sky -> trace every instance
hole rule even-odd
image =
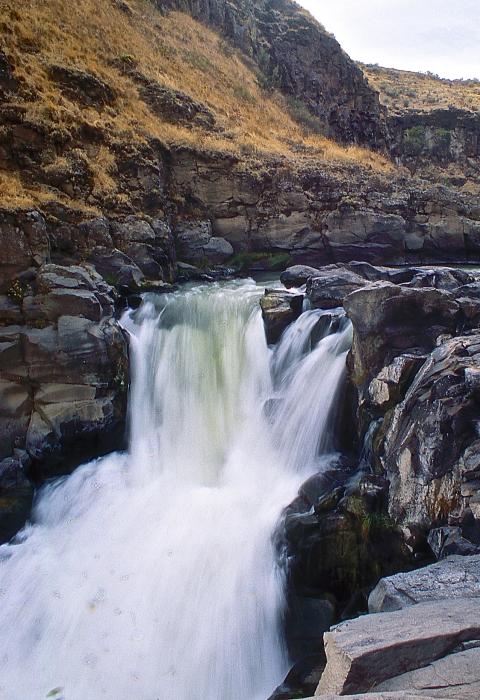
[[[309,10],[337,39],[345,50],[353,59],[367,63],[377,63],[383,66],[416,71],[429,71],[446,78],[480,78],[480,0],[296,0],[299,4]]]

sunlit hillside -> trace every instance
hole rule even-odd
[[[94,200],[115,188],[115,161],[111,145],[120,142],[143,144],[155,138],[165,145],[182,144],[202,149],[236,154],[246,162],[268,156],[299,160],[308,159],[357,163],[382,170],[392,167],[384,157],[357,147],[344,148],[322,136],[315,119],[301,103],[291,101],[265,86],[258,68],[217,34],[183,14],[174,13],[164,16],[146,0],[79,0],[74,4],[68,0],[1,0],[0,6],[3,49],[18,81],[18,90],[3,107],[1,122],[6,124],[11,117],[4,110],[20,111],[26,127],[51,136],[57,143],[70,143],[95,174]],[[0,172],[3,202],[17,204],[51,198],[53,188],[40,179],[10,165]],[[101,104],[81,102],[56,80],[54,71],[65,68],[86,71],[112,91],[112,98]],[[185,95],[204,109],[207,120],[176,118],[175,107],[183,105]],[[145,84],[150,91],[167,91],[174,112],[165,114],[145,98]],[[61,167],[65,154],[56,149],[44,149],[44,168]],[[85,134],[101,147],[87,147]]]
[[[416,109],[424,111],[454,107],[472,111],[480,111],[480,80],[451,80],[443,79],[430,73],[419,73],[408,71],[361,64],[362,69],[367,77],[370,84],[379,92],[381,102],[393,112],[408,109]]]

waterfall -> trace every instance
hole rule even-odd
[[[39,700],[49,697],[74,700],[265,700],[287,672],[288,661],[281,634],[285,587],[272,536],[284,507],[295,497],[299,484],[319,468],[319,455],[331,449],[331,418],[350,340],[350,329],[345,321],[333,332],[320,311],[307,311],[284,334],[276,350],[267,347],[258,302],[263,290],[251,280],[192,286],[169,295],[147,295],[139,310],[126,313],[121,321],[131,337],[132,386],[129,404],[130,449],[85,464],[71,475],[44,486],[37,498],[31,521],[12,544],[0,547],[0,697]]]

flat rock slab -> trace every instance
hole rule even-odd
[[[401,609],[415,604],[443,599],[480,597],[480,555],[472,556],[451,556],[441,561],[426,567],[410,572],[398,574],[381,580],[371,593],[368,601],[370,613],[387,612]]]
[[[327,664],[317,689],[317,694],[341,694],[366,692],[388,679],[425,666],[449,653],[464,641],[480,639],[480,598],[465,598],[413,605],[397,611],[365,616],[340,624],[324,635]]]
[[[334,695],[330,694],[326,695],[317,695],[313,698],[309,698],[305,700],[433,700],[440,696],[430,695],[423,695],[401,692],[375,692],[371,693],[350,695]],[[457,700],[453,697],[447,700]]]
[[[388,680],[381,684],[377,689],[383,691],[412,692],[422,696],[434,694],[436,698],[455,698],[455,700],[478,700],[480,696],[480,648],[476,647],[462,652],[451,654],[430,664],[425,667],[417,669]]]
[[[307,699],[308,700],[435,700],[436,696],[431,696],[400,692],[374,692],[372,693],[349,695],[322,695]],[[451,698],[448,700],[456,700],[455,698]]]

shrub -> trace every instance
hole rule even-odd
[[[287,106],[291,117],[309,132],[318,133],[323,133],[323,124],[319,117],[314,115],[303,101],[293,97],[287,97]]]
[[[447,129],[441,128],[437,128],[434,132],[434,145],[432,150],[436,155],[440,156],[444,156],[448,155],[451,143],[451,131]]]
[[[245,86],[239,84],[233,87],[233,93],[236,99],[243,102],[252,104],[256,104],[256,99]]]
[[[426,145],[425,130],[423,126],[414,126],[404,132],[404,146],[406,154],[410,156],[417,156],[421,154]]]
[[[7,295],[10,299],[16,303],[21,304],[26,294],[26,289],[18,279],[14,279],[11,283],[7,291]]]

